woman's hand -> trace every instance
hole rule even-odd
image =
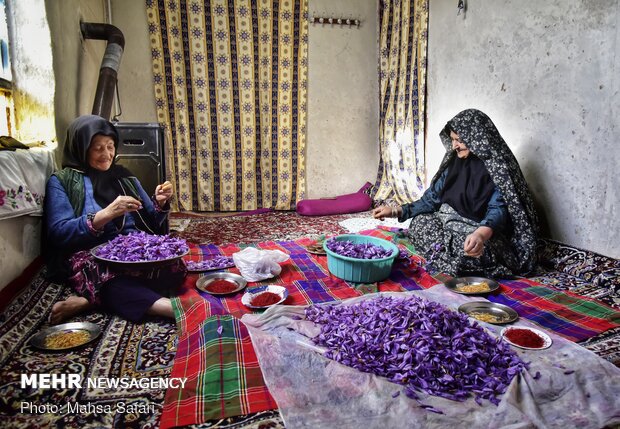
[[[165,181],[165,182],[157,186],[155,190],[155,198],[160,208],[162,208],[166,203],[173,195],[173,184],[169,181]]]
[[[122,195],[117,197],[113,202],[103,209],[97,212],[93,218],[92,225],[96,230],[100,230],[107,223],[118,217],[125,215],[126,213],[135,212],[143,208],[141,201],[129,196]]]
[[[143,207],[141,201],[133,197],[132,196],[118,196],[113,202],[108,205],[105,209],[112,218],[115,218],[130,212],[134,212],[139,210]]]
[[[373,209],[372,214],[374,218],[382,220],[387,217],[396,217],[400,215],[401,211],[400,207],[381,206]]]
[[[493,235],[493,231],[490,227],[482,226],[477,229],[471,234],[466,237],[464,244],[464,252],[466,256],[474,257],[478,258],[483,254],[484,250],[484,243]]]

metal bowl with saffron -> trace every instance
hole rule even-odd
[[[241,276],[233,273],[225,272],[219,272],[206,275],[199,278],[196,283],[196,288],[212,295],[226,295],[238,292],[244,289],[248,282]]]
[[[243,294],[242,298],[242,302],[246,307],[256,309],[264,309],[284,302],[288,296],[288,291],[284,286],[269,285],[267,286],[262,286],[250,289]]]

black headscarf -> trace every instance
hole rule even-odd
[[[483,162],[471,152],[468,157],[463,159],[457,157],[453,157],[448,168],[448,173],[443,188],[441,196],[441,202],[448,204],[457,211],[460,215],[478,222],[482,220],[487,210],[489,200],[494,191],[495,186]]]
[[[118,179],[135,176],[123,166],[116,165],[114,161],[109,169],[105,171],[99,171],[89,166],[87,156],[88,149],[94,136],[101,135],[111,137],[114,141],[115,150],[118,149],[119,138],[116,128],[108,121],[99,116],[93,115],[84,115],[75,119],[69,126],[63,152],[62,166],[71,168],[81,171],[89,177],[93,185],[94,198],[101,207],[106,207],[120,195],[128,193],[133,196],[130,190],[122,189]]]
[[[530,192],[516,159],[508,146],[489,117],[479,110],[470,109],[461,112],[449,121],[441,132],[440,137],[447,152],[443,159],[439,169],[432,182],[436,181],[457,156],[451,145],[450,130],[454,131],[471,152],[468,158],[474,155],[483,163],[492,181],[499,189],[507,205],[513,228],[513,232],[510,238],[520,263],[519,272],[524,273],[530,272],[535,268],[536,260],[536,249],[538,230],[538,219]]]

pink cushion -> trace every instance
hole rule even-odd
[[[300,215],[313,216],[352,213],[370,210],[372,204],[372,200],[367,194],[363,192],[371,184],[367,184],[359,191],[355,193],[340,196],[332,198],[302,200],[298,202],[296,210]]]

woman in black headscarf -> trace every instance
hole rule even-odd
[[[96,305],[101,305],[106,309],[132,321],[140,320],[145,314],[174,317],[170,300],[165,296],[184,279],[186,271],[182,261],[159,269],[115,271],[98,264],[88,250],[119,235],[142,231],[151,234],[163,234],[167,232],[167,218],[172,190],[170,182],[158,185],[152,198],[148,196],[135,176],[114,161],[119,139],[116,129],[109,121],[93,114],[77,117],[69,126],[63,152],[62,169],[50,177],[46,188],[45,205],[46,253],[49,276],[58,281],[67,281],[75,294],[53,306],[49,321],[57,323]]]
[[[372,211],[375,218],[398,216],[400,222],[413,218],[409,228],[409,235],[417,251],[421,252],[427,260],[432,259],[435,269],[452,275],[482,274],[491,277],[501,277],[528,273],[534,269],[536,261],[536,245],[538,230],[538,220],[527,185],[516,159],[489,117],[474,108],[461,112],[449,121],[441,132],[440,137],[447,152],[430,186],[418,201],[398,207],[381,206]]]

